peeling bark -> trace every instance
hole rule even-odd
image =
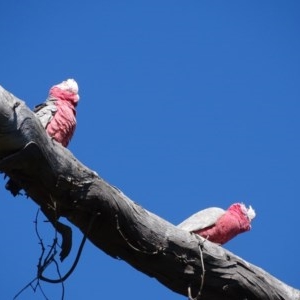
[[[300,300],[300,292],[275,278],[263,270],[247,262],[219,246],[194,235],[179,229],[165,220],[144,209],[124,195],[120,190],[106,182],[93,171],[89,169],[74,157],[71,152],[50,138],[34,115],[32,111],[27,108],[24,102],[18,99],[0,86],[0,171],[8,175],[16,185],[22,187],[30,198],[47,213],[66,218],[81,230],[93,244],[112,257],[123,259],[138,270],[156,279],[173,291],[183,295],[196,297],[201,286],[203,270],[205,269],[201,299],[249,299],[267,299],[274,300],[281,299]],[[57,208],[54,212],[54,202]],[[91,230],[86,231],[91,224]]]

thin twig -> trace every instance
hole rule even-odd
[[[40,209],[38,209],[36,215],[34,223],[35,225],[35,231],[39,241],[41,242],[41,245],[43,245],[41,236],[40,235],[38,229],[38,225],[37,227],[38,221],[37,222],[39,214],[40,213]]]
[[[61,283],[65,281],[72,273],[76,267],[78,263],[84,246],[89,232],[95,219],[99,214],[97,213],[95,214],[94,214],[89,224],[88,228],[83,237],[80,245],[75,259],[73,264],[70,269],[64,276],[59,278],[60,279],[50,279],[46,277],[45,278],[42,274],[45,269],[45,268],[38,270],[38,273],[37,278],[43,281],[51,283]]]
[[[24,287],[14,296],[13,300],[17,299],[19,295],[29,287],[31,287],[34,291],[33,285],[32,287],[33,282],[34,282],[38,279],[36,278],[35,278],[31,281]]]
[[[200,285],[199,291],[198,292],[195,298],[192,296],[191,285],[188,286],[188,299],[191,300],[199,300],[201,296],[203,289],[204,285],[205,273],[205,268],[204,264],[203,253],[201,248],[201,244],[199,243],[198,245],[200,257],[201,264],[202,270]]]
[[[205,268],[204,264],[203,253],[201,248],[201,244],[199,243],[198,245],[199,249],[201,264],[202,269],[201,280],[200,288],[197,296],[197,299],[200,299],[201,294],[204,286],[205,272]]]
[[[39,281],[38,280],[37,287],[39,287],[39,289],[43,296],[44,296],[45,300],[49,300],[49,299],[46,295]]]
[[[62,277],[59,269],[59,265],[55,259],[54,260],[53,262],[55,263],[55,264],[59,278],[61,279]],[[62,288],[62,293],[61,300],[65,299],[64,298],[65,292],[64,282],[63,281],[61,282]]]
[[[38,225],[38,219],[40,211],[38,208],[34,222],[35,226],[35,231],[41,247],[41,254],[38,261],[38,274],[44,272],[47,267],[53,262],[56,266],[57,272],[61,280],[61,275],[59,269],[58,263],[55,259],[55,255],[57,254],[57,250],[56,247],[58,243],[57,232],[57,230],[55,230],[55,236],[46,257],[44,258],[45,251],[46,249],[44,245],[43,240],[39,232]],[[35,293],[38,287],[43,296],[46,300],[48,300],[48,299],[40,283],[41,278],[38,276],[31,281],[15,295],[13,299],[17,299],[28,287],[32,288]],[[64,299],[64,295],[65,291],[63,281],[62,282],[62,300]],[[33,286],[33,284],[35,281],[37,285]],[[54,206],[55,208],[55,204],[54,202]]]

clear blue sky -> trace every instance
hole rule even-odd
[[[252,230],[226,244],[225,248],[265,270],[289,285],[300,288],[298,255],[300,251],[299,230],[300,191],[299,187],[300,153],[299,131],[300,69],[300,1],[203,1],[197,0],[131,1],[116,0],[86,1],[21,1],[11,0],[0,3],[0,84],[26,102],[30,108],[45,100],[50,86],[67,78],[75,78],[79,83],[81,99],[78,108],[78,127],[69,148],[77,158],[146,209],[176,224],[198,210],[212,206],[227,208],[231,203],[240,201],[253,206],[257,213]],[[78,266],[65,285],[66,299],[138,299],[151,300],[156,299],[173,300],[186,298],[170,291],[155,280],[135,270],[125,262],[112,259],[88,242]],[[4,187],[5,181],[1,178],[0,191],[1,266],[0,271],[0,291],[2,299],[10,299],[34,277],[40,251],[33,224],[37,206],[25,197],[12,198]],[[42,284],[49,299],[59,299],[62,290],[59,285]],[[42,295],[29,289],[17,299],[42,299]],[[53,234],[46,226],[42,231],[43,237],[51,242]],[[75,228],[75,253],[82,235]],[[62,271],[67,270],[72,261],[73,255],[65,261]]]

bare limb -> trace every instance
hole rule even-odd
[[[204,259],[199,258],[199,240],[192,235],[177,228],[165,220],[144,209],[129,199],[120,191],[106,182],[93,171],[89,169],[81,163],[66,149],[48,137],[41,125],[24,103],[0,87],[0,171],[5,173],[18,184],[37,205],[43,208],[50,207],[54,199],[57,205],[57,218],[64,217],[85,233],[95,213],[101,213],[101,218],[96,218],[86,236],[96,246],[112,257],[123,259],[138,270],[156,279],[174,292],[187,296],[189,287],[192,291],[199,290],[199,282],[205,266],[205,281],[201,288],[200,282],[201,299],[220,299],[229,300],[249,299],[280,300],[284,299],[295,300],[300,300],[300,291],[285,284],[261,269],[245,261],[219,246],[207,241],[201,251]],[[118,218],[118,226],[116,226],[116,214]]]

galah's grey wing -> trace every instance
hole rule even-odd
[[[35,115],[38,117],[44,128],[46,128],[48,124],[51,120],[57,111],[57,108],[53,101],[46,101],[46,102],[36,106],[34,109]]]
[[[178,228],[191,232],[203,229],[208,227],[214,225],[219,218],[226,212],[222,209],[217,207],[212,207],[200,211],[194,214],[184,221],[178,225],[177,226]]]

